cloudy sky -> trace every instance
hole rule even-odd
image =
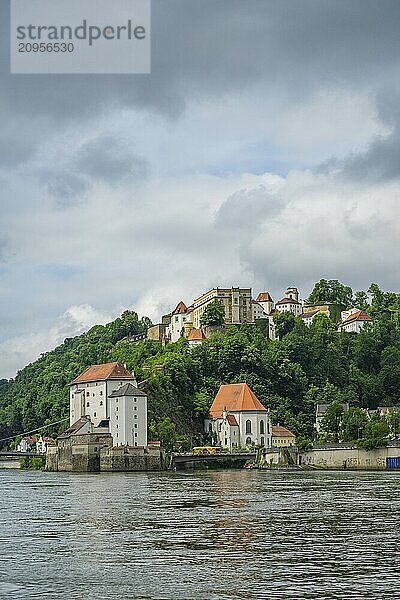
[[[374,281],[386,289],[399,290],[400,94],[400,3],[396,0],[152,0],[152,75],[9,75],[9,1],[0,0],[0,141],[0,377],[9,377],[41,353],[96,323],[105,323],[128,307],[155,320],[182,299],[187,302],[212,286],[247,285],[256,292],[268,289],[276,300],[288,284],[298,286],[304,298],[319,278],[337,278],[357,290]]]

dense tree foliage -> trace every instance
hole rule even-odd
[[[207,305],[201,317],[201,325],[210,326],[220,326],[224,324],[225,320],[225,310],[223,304],[218,300],[214,300]]]
[[[133,371],[149,398],[149,419],[155,432],[165,437],[183,439],[188,435],[194,444],[201,442],[202,421],[221,383],[247,382],[261,401],[271,409],[273,422],[286,426],[303,439],[313,437],[316,404],[348,403],[351,407],[374,409],[378,406],[392,406],[400,404],[400,295],[383,292],[372,285],[369,291],[371,302],[367,309],[374,318],[373,324],[358,334],[338,332],[327,317],[317,319],[308,329],[298,317],[283,317],[279,340],[268,340],[265,335],[265,328],[254,325],[230,326],[214,334],[201,345],[190,348],[186,339],[182,338],[164,347],[160,343],[149,340],[135,343],[131,336],[146,331],[148,319],[139,320],[135,313],[127,312],[114,322],[104,326],[96,326],[84,335],[71,339],[22,370],[12,382],[0,381],[0,438],[6,437],[68,416],[68,383],[89,365],[113,360],[125,363]],[[341,420],[341,438],[359,437],[366,432],[366,426],[357,410]],[[400,422],[393,417],[392,430],[400,434]]]
[[[328,303],[335,303],[343,305],[344,309],[350,307],[352,303],[353,292],[351,287],[343,285],[337,280],[330,280],[322,279],[316,283],[308,299],[308,304],[317,305]]]

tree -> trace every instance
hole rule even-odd
[[[356,440],[363,437],[366,426],[368,422],[368,418],[366,412],[359,408],[349,408],[349,410],[343,414],[342,423],[342,439],[345,441],[351,441]]]
[[[397,409],[387,415],[387,420],[390,431],[391,434],[395,437],[399,436],[400,434],[400,409]]]
[[[335,303],[340,304],[347,308],[351,306],[353,293],[351,287],[343,285],[337,280],[330,280],[322,279],[316,283],[307,301],[308,304],[315,305],[319,305],[329,303]]]
[[[219,300],[214,300],[207,305],[201,317],[201,325],[210,326],[222,326],[225,321],[225,310],[223,305]]]
[[[332,434],[334,441],[339,441],[339,434],[341,430],[344,411],[343,402],[336,400],[328,406],[321,423],[323,430]]]
[[[364,311],[369,307],[368,298],[368,296],[366,292],[362,291],[357,291],[354,296],[353,303],[353,307]]]
[[[293,331],[296,324],[296,319],[295,315],[291,312],[284,312],[274,316],[275,329],[277,336],[280,340],[286,335]]]
[[[197,392],[195,395],[193,405],[196,412],[204,416],[208,411],[211,405],[211,402],[209,397],[203,392]]]
[[[161,443],[161,447],[165,450],[169,452],[173,451],[178,437],[176,430],[176,424],[168,417],[167,417],[157,424],[153,420],[149,426],[149,433],[152,438],[158,439]]]
[[[364,438],[358,440],[357,445],[366,450],[371,450],[388,445],[387,444],[387,438],[389,434],[389,427],[385,418],[378,415],[374,415],[366,426]]]

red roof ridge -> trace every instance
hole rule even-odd
[[[183,314],[187,312],[187,308],[184,302],[181,300],[177,305],[176,307],[172,313],[172,315],[179,314]]]
[[[300,302],[294,299],[286,297],[285,297],[280,300],[280,301],[276,303],[276,305],[281,304],[293,303],[296,304],[301,304]]]
[[[207,338],[206,337],[202,329],[194,329],[194,328],[190,330],[188,337],[188,341],[200,340],[204,340]]]
[[[272,302],[272,299],[269,293],[270,292],[260,292],[257,297],[256,300],[258,302]]]
[[[358,320],[361,321],[372,321],[372,319],[368,314],[361,310],[356,311],[358,312],[352,313],[342,321],[342,325],[354,321]]]
[[[291,431],[284,427],[279,425],[275,426],[272,426],[272,434],[273,436],[290,437],[297,437]]]
[[[70,385],[84,382],[103,381],[112,379],[133,380],[133,376],[124,365],[117,362],[111,362],[102,364],[90,366],[70,383]]]
[[[237,384],[227,384],[221,385],[209,411],[211,418],[215,420],[222,417],[222,415],[225,409],[230,413],[237,412],[251,412],[258,411],[267,412],[267,410],[255,395],[246,383],[239,383]]]

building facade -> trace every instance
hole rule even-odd
[[[296,437],[291,431],[286,428],[279,425],[275,426],[272,426],[272,447],[286,447],[295,446]]]
[[[193,326],[198,330],[201,326],[201,318],[207,306],[213,301],[218,300],[223,306],[225,310],[225,324],[232,324],[251,323],[253,319],[252,310],[252,292],[251,288],[245,288],[233,287],[231,288],[213,288],[195,300],[193,304]]]
[[[147,395],[137,388],[136,380],[124,365],[115,362],[91,366],[74,380],[70,383],[70,426],[72,427],[83,419],[90,431],[83,433],[111,433],[114,446],[147,446]]]
[[[271,447],[272,439],[272,427],[269,412],[261,403],[246,383],[222,385],[217,394],[210,409],[208,417],[205,421],[205,431],[213,435],[220,447],[232,450],[239,447],[250,447],[254,446]]]
[[[364,327],[366,323],[371,323],[373,319],[362,310],[353,309],[348,311],[344,311],[341,313],[342,321],[339,326],[339,331],[360,333],[360,332]]]
[[[167,339],[172,342],[176,342],[184,333],[186,327],[192,324],[192,319],[193,307],[187,307],[183,301],[180,301],[174,310],[171,314],[171,320],[167,328]]]
[[[147,446],[147,395],[143,392],[139,390],[130,383],[127,383],[111,393],[109,397],[109,407],[110,413],[109,426],[109,430],[112,436],[114,446],[139,446],[143,447]]]
[[[93,365],[89,367],[80,375],[70,383],[70,426],[83,416],[89,417],[94,426],[97,426],[100,422],[109,418],[109,397],[112,392],[128,382],[136,386],[136,382],[133,376],[124,365],[115,362],[98,365]]]

